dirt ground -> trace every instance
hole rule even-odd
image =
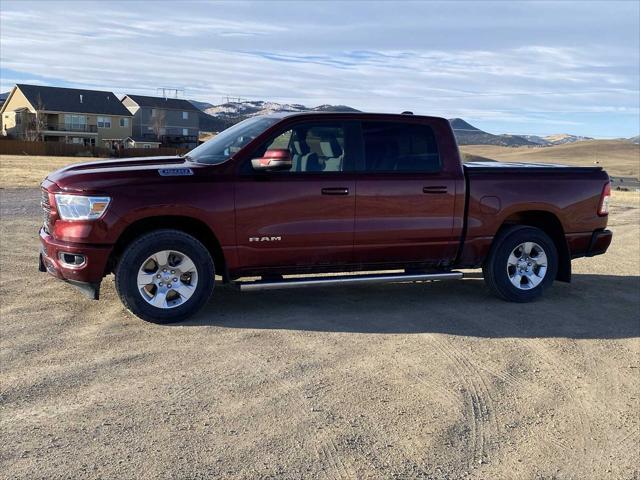
[[[112,276],[105,279],[100,302],[86,300],[71,287],[37,271],[39,212],[37,188],[13,188],[5,175],[0,193],[1,382],[0,415],[0,478],[50,479],[55,478],[304,478],[637,479],[640,475],[640,198],[635,194],[615,192],[610,221],[615,240],[607,255],[574,261],[574,283],[556,283],[542,300],[527,305],[505,303],[489,295],[477,273],[460,282],[341,287],[243,293],[226,286],[217,287],[208,307],[190,322],[172,326],[149,325],[125,311],[115,295]]]

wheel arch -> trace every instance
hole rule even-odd
[[[128,225],[120,235],[113,249],[107,266],[108,272],[113,272],[126,247],[137,238],[154,230],[169,229],[181,231],[190,235],[197,239],[206,247],[213,259],[216,267],[216,272],[222,276],[225,283],[229,277],[226,263],[221,245],[215,234],[207,224],[200,220],[192,217],[174,215],[148,217],[138,220]]]
[[[570,253],[566,239],[564,229],[560,220],[554,213],[543,210],[527,210],[514,213],[505,218],[500,228],[497,233],[496,239],[514,226],[528,226],[537,228],[545,232],[553,241],[558,252],[558,268],[556,280],[567,282],[571,282],[571,258]]]

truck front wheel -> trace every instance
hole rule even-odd
[[[508,301],[517,302],[529,302],[539,297],[547,287],[551,285],[556,277],[558,265],[558,254],[554,243],[548,235],[538,228],[522,226],[514,226],[502,232],[495,240],[488,258],[483,267],[484,278],[487,285],[494,294]]]
[[[180,321],[198,312],[207,302],[213,290],[215,278],[214,263],[207,249],[195,238],[181,231],[162,229],[142,236],[129,245],[119,261],[115,276],[115,286],[122,303],[133,313],[142,319],[156,323],[170,323]]]

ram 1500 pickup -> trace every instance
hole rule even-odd
[[[536,299],[555,280],[570,282],[572,258],[603,254],[611,243],[612,233],[606,229],[610,188],[608,175],[599,167],[481,162],[462,163],[452,129],[446,119],[404,114],[304,113],[253,117],[231,127],[184,156],[123,159],[75,164],[52,173],[41,183],[44,224],[41,229],[40,269],[83,289],[91,297],[97,299],[102,278],[114,272],[116,289],[124,305],[140,318],[161,323],[179,321],[195,313],[209,301],[217,276],[246,290],[354,283],[439,280],[463,277],[456,269],[482,267],[486,284],[499,298],[522,303]]]

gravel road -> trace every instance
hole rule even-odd
[[[506,303],[489,296],[477,272],[460,282],[341,287],[243,293],[226,286],[216,287],[211,303],[198,317],[182,325],[160,326],[145,323],[125,311],[115,295],[112,276],[105,280],[99,303],[84,299],[73,288],[37,272],[38,189],[2,189],[0,234],[1,336],[0,478],[50,479],[59,478],[312,478],[637,479],[640,462],[640,216],[637,201],[613,203],[611,222],[615,240],[608,255],[574,262],[574,284],[557,283],[541,301],[523,305]]]

